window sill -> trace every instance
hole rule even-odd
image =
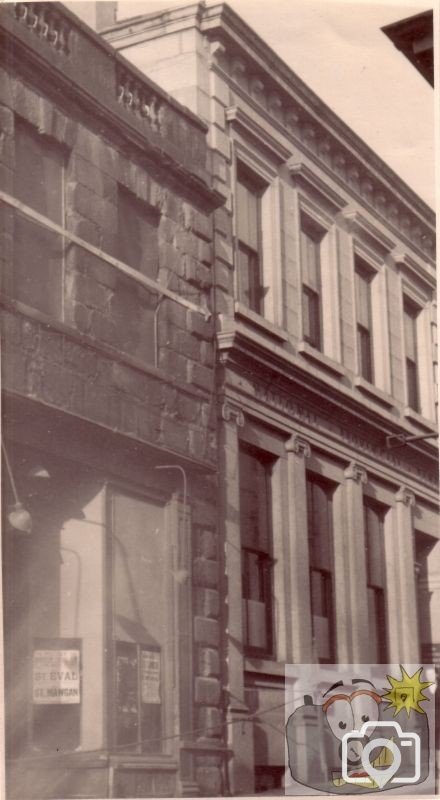
[[[372,384],[362,377],[358,375],[354,380],[354,384],[358,390],[376,401],[389,408],[394,407],[395,403],[393,397],[387,393]]]
[[[285,663],[275,660],[271,660],[266,657],[253,657],[249,655],[245,657],[245,672],[252,672],[261,673],[274,676],[280,676],[284,678],[285,672]]]
[[[288,341],[288,334],[274,323],[270,322],[260,315],[248,308],[242,303],[238,301],[235,301],[235,313],[236,317],[253,326],[258,328],[263,332],[272,337],[281,341]]]
[[[437,427],[436,423],[432,420],[430,420],[414,410],[408,406],[404,408],[403,414],[406,419],[421,428],[428,431],[433,432],[437,432]]]
[[[302,341],[298,346],[298,353],[304,357],[316,363],[320,366],[328,370],[339,377],[346,375],[344,367],[304,341]]]

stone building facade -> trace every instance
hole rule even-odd
[[[220,715],[219,594],[220,554],[216,508],[216,418],[214,400],[214,326],[210,297],[212,258],[212,212],[223,200],[211,187],[205,124],[155,85],[63,6],[53,3],[9,3],[0,9],[1,73],[1,291],[3,422],[3,563],[6,741],[6,794],[8,798],[135,797],[222,793],[221,742],[211,735]]]
[[[433,212],[300,80],[227,4],[195,3],[165,11],[114,22],[102,31],[104,38],[208,124],[215,189],[224,195],[225,206],[215,213],[213,277],[217,326],[220,497],[219,514],[224,542],[223,631],[230,792],[247,793],[282,786],[284,775],[284,663],[322,663],[439,662],[440,554],[437,512],[437,406],[436,393],[435,222]]]

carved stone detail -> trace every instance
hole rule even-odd
[[[311,457],[311,447],[308,441],[302,437],[297,434],[293,434],[290,438],[285,444],[285,448],[288,453],[292,452],[302,457],[307,458]]]
[[[253,76],[250,81],[250,92],[253,99],[258,102],[262,105],[265,105],[265,89],[264,84],[260,78]]]
[[[395,496],[396,503],[402,503],[407,506],[411,507],[415,505],[415,497],[414,493],[410,491],[407,487],[401,486]]]
[[[231,69],[231,75],[234,80],[243,88],[247,88],[247,76],[246,63],[242,59],[238,58],[234,58],[232,62]]]
[[[147,120],[153,130],[159,130],[162,109],[158,99],[154,93],[144,84],[133,75],[120,70],[117,74],[117,99],[119,103],[136,115]]]
[[[344,472],[344,476],[346,480],[353,480],[357,483],[366,484],[368,479],[366,470],[356,462],[352,461],[349,465]]]
[[[52,3],[44,2],[33,2],[29,3],[16,3],[14,9],[17,20],[25,25],[37,35],[41,38],[46,40],[55,50],[64,55],[68,55],[70,51],[69,42],[71,28],[56,9],[54,9]]]
[[[223,62],[226,56],[226,49],[223,43],[219,41],[213,41],[209,43],[209,67],[223,65]]]
[[[240,407],[230,403],[229,401],[225,401],[221,406],[221,416],[224,421],[229,422],[235,422],[236,426],[241,428],[244,427],[245,421],[244,413]]]

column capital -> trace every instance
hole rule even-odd
[[[240,428],[244,427],[245,422],[244,413],[240,407],[226,400],[227,401],[222,402],[220,408],[221,417],[224,421],[229,422],[234,422]]]
[[[415,505],[415,496],[413,492],[403,485],[399,489],[395,496],[396,503],[402,503],[407,506],[411,507]]]
[[[344,475],[345,479],[349,480],[353,480],[357,483],[367,483],[367,473],[365,469],[354,461],[353,460],[345,470]]]
[[[285,448],[288,453],[292,452],[297,455],[302,456],[306,458],[310,457],[311,453],[311,448],[309,442],[304,438],[295,433],[290,438],[285,444]]]

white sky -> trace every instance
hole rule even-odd
[[[380,30],[382,26],[432,7],[432,0],[382,0],[374,3],[366,0],[235,0],[228,0],[228,4],[271,46],[284,61],[433,208],[435,201],[434,149],[434,93],[432,88]],[[182,4],[171,0],[122,0],[118,12],[119,19]]]

